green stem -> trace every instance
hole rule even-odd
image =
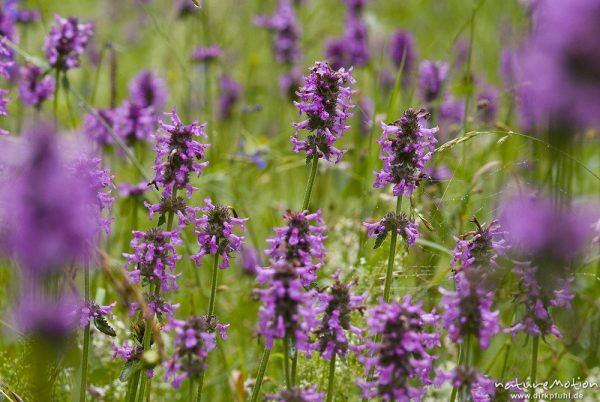
[[[196,395],[195,402],[201,402],[202,398],[202,394],[203,386],[204,382],[205,370],[203,370],[199,377],[198,382],[198,390]]]
[[[530,392],[532,398],[535,393],[535,389],[533,386],[536,380],[537,368],[537,362],[539,346],[539,336],[533,336],[532,351],[531,369],[530,374],[530,381],[532,385]]]
[[[317,171],[319,158],[313,155],[311,169],[308,180],[306,189],[302,206],[302,211],[307,210],[309,203],[312,190]]]
[[[270,355],[270,349],[265,347],[261,360],[258,373],[256,379],[255,384],[252,391],[251,402],[257,402],[265,372],[267,367]]]
[[[292,357],[291,377],[292,386],[295,386],[296,384],[297,371],[298,357],[298,353],[296,349],[295,352]]]
[[[327,393],[326,402],[331,402],[333,399],[333,391],[335,375],[336,359],[336,355],[335,350],[330,360],[329,369],[328,382]]]
[[[84,402],[86,398],[87,378],[88,357],[89,353],[90,331],[90,325],[89,321],[84,330],[83,351],[81,367],[81,376],[79,394],[79,402]],[[84,284],[85,302],[88,303],[90,299],[90,290],[89,267],[87,261],[84,265]]]
[[[151,340],[152,336],[153,320],[152,314],[148,319],[146,319],[144,331],[143,348],[144,352],[150,350]],[[138,395],[137,401],[141,402],[144,400],[145,391],[148,378],[147,377],[147,371],[143,367],[141,370],[141,380]]]
[[[128,390],[127,396],[126,398],[127,402],[135,402],[136,400],[137,391],[140,377],[141,373],[141,371],[136,372],[133,377],[130,381],[130,386]]]
[[[284,352],[284,368],[286,384],[287,388],[290,389],[292,388],[291,381],[289,363],[290,358],[289,355],[289,338],[287,334],[284,338],[284,346],[283,344]]]
[[[175,211],[171,210],[168,215],[167,222],[167,231],[170,231],[172,228],[174,217],[174,212]],[[176,198],[178,189],[176,184],[174,184],[172,190],[171,198],[172,204],[173,205]]]
[[[211,285],[211,290],[209,302],[208,312],[208,316],[212,316],[214,314],[216,298],[216,293],[218,278],[218,254],[215,254],[214,259],[212,274]]]
[[[395,257],[396,251],[397,237],[398,235],[396,230],[393,230],[391,236],[390,249],[389,254],[388,263],[384,285],[384,290],[383,295],[385,303],[388,303],[390,299],[391,287],[393,279],[393,268]],[[402,203],[402,195],[397,198],[396,210],[396,214],[399,214],[401,209]]]

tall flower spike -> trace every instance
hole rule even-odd
[[[493,381],[484,375],[478,372],[474,368],[458,366],[453,370],[449,372],[445,372],[441,370],[436,370],[436,376],[434,382],[434,386],[441,386],[444,382],[448,382],[454,387],[458,389],[464,387],[466,388],[471,396],[473,402],[486,402],[500,400],[504,399],[490,399],[496,394],[496,388]],[[519,392],[515,390],[514,394],[518,394]],[[507,400],[511,401],[514,399],[509,399]]]
[[[368,63],[370,55],[368,39],[368,30],[366,25],[359,14],[352,11],[348,11],[346,19],[346,29],[342,38],[332,38],[326,41],[325,48],[325,53],[326,57],[331,63],[334,68],[357,66],[363,66]]]
[[[394,64],[398,69],[402,67],[403,82],[406,82],[406,76],[413,70],[416,57],[415,50],[414,39],[411,33],[407,31],[398,31],[391,35],[389,53]]]
[[[163,197],[170,197],[174,189],[185,189],[187,195],[190,199],[195,188],[190,185],[190,174],[194,173],[199,177],[209,162],[199,162],[205,157],[205,149],[210,145],[198,142],[197,138],[207,138],[205,131],[206,124],[198,124],[197,120],[189,125],[183,125],[174,108],[170,115],[172,124],[161,123],[161,134],[156,135],[156,144],[154,148],[156,156],[154,169],[157,173],[153,183],[163,187]]]
[[[90,142],[100,147],[104,147],[113,143],[113,139],[109,128],[113,130],[114,124],[114,119],[115,113],[113,109],[96,109],[97,115],[87,113],[84,118],[84,133]]]
[[[191,257],[200,267],[203,256],[210,254],[213,255],[220,255],[222,258],[222,263],[218,266],[222,269],[229,267],[231,255],[241,251],[244,236],[239,236],[232,232],[236,226],[245,232],[244,222],[249,218],[240,219],[231,207],[220,205],[213,205],[210,198],[205,198],[206,207],[198,208],[193,212],[199,211],[203,213],[200,217],[193,217],[195,225],[194,232],[197,235],[200,248],[198,253]]]
[[[311,214],[306,211],[299,213],[294,213],[288,210],[284,218],[287,226],[275,228],[276,238],[266,240],[272,246],[264,252],[273,260],[281,259],[296,267],[304,286],[308,286],[317,279],[316,271],[323,265],[323,260],[326,255],[326,251],[323,241],[325,237],[323,234],[326,228],[321,217],[321,210]]]
[[[173,320],[164,328],[167,330],[174,330],[176,335],[174,342],[175,351],[171,359],[164,363],[165,371],[164,380],[172,379],[172,384],[174,388],[179,388],[180,384],[184,379],[188,378],[196,380],[201,377],[206,368],[206,361],[208,357],[208,353],[216,348],[216,332],[219,332],[222,339],[227,339],[226,329],[229,325],[225,325],[219,324],[215,316],[192,316],[185,321]]]
[[[268,401],[283,402],[323,402],[324,392],[319,393],[316,386],[312,387],[304,388],[295,387],[291,389],[287,390],[283,390],[279,393],[274,395],[266,395],[264,399]]]
[[[151,107],[157,112],[162,111],[166,103],[168,96],[166,83],[160,76],[149,70],[143,70],[130,81],[129,86],[130,99],[135,103],[144,107]]]
[[[410,219],[403,213],[397,214],[394,212],[388,212],[379,222],[373,223],[364,222],[363,224],[368,228],[368,236],[376,239],[374,249],[379,248],[387,236],[389,232],[396,231],[406,242],[410,247],[414,246],[416,240],[420,235],[417,223]]]
[[[138,141],[150,141],[153,133],[155,132],[157,120],[153,107],[144,107],[136,103],[128,101],[124,101],[122,105],[116,109],[113,116],[114,120],[114,132],[117,135],[130,146],[134,144]]]
[[[293,102],[299,111],[299,116],[306,115],[306,119],[297,123],[293,123],[297,131],[291,138],[294,152],[306,151],[307,158],[323,158],[330,161],[340,162],[343,152],[333,146],[335,141],[343,136],[344,132],[350,128],[345,123],[351,115],[350,110],[353,106],[351,96],[355,92],[344,85],[355,83],[350,70],[346,72],[343,68],[335,71],[325,62],[316,62],[308,76],[304,77],[305,85],[300,88],[297,94],[300,98],[299,102]],[[304,129],[310,132],[306,141],[299,139],[299,132]]]
[[[52,97],[55,87],[55,83],[54,78],[50,75],[43,76],[43,73],[42,69],[29,63],[28,65],[20,68],[19,93],[21,100],[25,106],[33,106],[39,109],[44,101]]]
[[[412,303],[410,296],[406,296],[402,302],[387,304],[382,302],[373,309],[367,321],[370,336],[373,340],[367,341],[366,347],[368,355],[361,358],[365,366],[365,376],[375,368],[375,377],[372,381],[358,380],[365,398],[372,398],[381,397],[383,401],[409,401],[414,399],[418,400],[425,392],[423,385],[431,384],[429,377],[432,370],[432,364],[435,357],[429,354],[428,350],[440,345],[438,332],[428,332],[426,327],[430,324],[436,325],[437,317],[433,314],[426,313],[421,309],[421,305]]]
[[[293,65],[298,61],[301,55],[300,47],[298,41],[301,31],[295,12],[290,0],[280,0],[275,14],[271,17],[260,16],[255,19],[255,23],[260,26],[267,28],[275,33],[275,39],[273,44],[276,59],[278,63]]]
[[[317,323],[315,305],[315,289],[306,291],[301,280],[302,271],[283,259],[278,260],[271,260],[271,266],[266,268],[260,268],[258,272],[257,281],[267,286],[263,289],[256,290],[262,301],[259,313],[259,333],[265,337],[267,349],[272,349],[274,339],[283,339],[287,337],[293,339],[298,350],[309,354],[313,348],[308,336]]]
[[[355,295],[351,289],[355,282],[348,285],[341,282],[339,278],[340,272],[338,270],[334,276],[336,282],[329,289],[327,293],[323,292],[318,294],[319,306],[323,314],[318,327],[315,332],[317,334],[319,343],[319,351],[325,360],[330,360],[334,354],[338,356],[346,357],[350,345],[347,333],[352,331],[360,340],[362,336],[362,329],[351,325],[351,315],[352,311],[362,311],[367,294],[366,293],[360,296]]]
[[[79,57],[82,55],[93,33],[93,28],[91,24],[80,23],[78,19],[74,17],[63,18],[57,15],[54,18],[54,23],[44,43],[44,50],[50,66],[61,71],[65,71],[74,68],[79,67],[80,63]]]
[[[163,291],[177,288],[176,280],[177,276],[174,272],[176,268],[176,263],[181,257],[176,253],[175,246],[182,244],[177,231],[170,232],[162,231],[155,228],[145,232],[137,231],[133,231],[133,238],[131,242],[131,246],[134,250],[134,254],[124,254],[127,260],[126,268],[129,268],[129,276],[134,283],[149,284],[156,281],[160,284]]]
[[[384,163],[382,170],[375,173],[376,179],[373,187],[382,188],[389,184],[393,184],[393,195],[398,196],[405,196],[410,197],[422,178],[425,164],[431,157],[431,153],[434,149],[434,145],[437,141],[434,134],[438,131],[438,127],[430,128],[424,128],[425,121],[431,116],[423,110],[416,111],[409,109],[404,112],[402,118],[389,125],[384,123],[381,124],[383,132],[377,143],[381,146],[379,157]]]
[[[445,62],[436,62],[425,60],[419,65],[419,86],[418,91],[420,99],[427,104],[434,102],[441,95],[441,91],[447,76],[448,70],[448,64]]]

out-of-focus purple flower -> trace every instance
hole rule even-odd
[[[418,400],[425,392],[423,385],[431,384],[429,377],[435,357],[430,354],[429,350],[440,345],[438,332],[429,332],[427,326],[432,325],[437,325],[437,317],[432,313],[425,313],[422,309],[420,304],[414,304],[408,295],[399,303],[386,304],[382,301],[373,308],[367,320],[371,340],[367,341],[366,348],[367,355],[360,358],[365,366],[365,379],[371,370],[375,370],[375,375],[372,381],[358,379],[364,398],[375,398],[380,397],[385,401],[401,401]]]
[[[425,174],[431,182],[439,182],[447,180],[451,178],[453,174],[449,167],[444,164],[431,168],[426,168],[424,171]]]
[[[361,340],[363,330],[351,324],[351,315],[352,311],[362,311],[367,293],[359,296],[355,295],[351,288],[356,283],[346,284],[342,283],[339,278],[340,272],[338,270],[334,276],[335,282],[330,288],[328,292],[322,292],[317,295],[319,302],[319,310],[323,311],[319,326],[315,331],[319,342],[319,351],[324,359],[329,360],[335,355],[345,358],[350,347],[347,333],[352,332]]]
[[[297,62],[301,56],[301,50],[298,41],[301,31],[295,12],[290,0],[280,0],[276,11],[273,16],[269,17],[260,16],[255,18],[255,23],[260,26],[267,28],[275,33],[275,37],[273,45],[275,56],[277,62],[291,65]]]
[[[261,266],[259,254],[255,247],[249,246],[243,246],[241,252],[241,267],[245,273],[252,275],[256,274],[259,267]]]
[[[174,388],[179,388],[182,381],[188,378],[195,380],[200,378],[207,366],[206,361],[208,357],[208,353],[216,348],[216,334],[218,331],[222,339],[227,339],[226,330],[229,324],[225,325],[219,324],[215,316],[191,316],[186,321],[176,320],[171,320],[165,328],[167,330],[174,330],[176,336],[174,342],[174,353],[172,357],[164,363],[165,371],[164,379],[169,381],[170,377]]]
[[[97,115],[89,113],[84,116],[84,133],[91,143],[96,144],[100,147],[104,147],[113,143],[113,139],[109,128],[113,130],[114,124],[114,110],[106,108],[107,109],[96,109]]]
[[[496,121],[496,116],[498,109],[499,105],[498,92],[494,87],[488,87],[483,90],[477,95],[477,108],[478,116],[482,123],[489,125],[493,125]]]
[[[294,100],[296,97],[296,89],[301,85],[302,79],[302,72],[300,68],[294,67],[288,72],[279,76],[279,87],[283,95],[288,97],[290,100]]]
[[[459,38],[454,45],[453,53],[455,54],[454,65],[452,66],[455,71],[458,71],[462,69],[467,61],[470,48],[469,42],[463,38]]]
[[[600,58],[598,52],[600,45],[600,4],[593,0],[575,0],[567,2],[559,0],[539,1],[534,16],[534,31],[521,54],[524,72],[522,79],[529,87],[532,99],[531,105],[534,118],[537,123],[543,123],[549,118],[568,127],[585,128],[600,122],[597,111],[600,104]]]
[[[394,231],[401,236],[410,247],[414,246],[416,240],[420,235],[417,223],[410,219],[403,213],[397,214],[394,212],[388,212],[379,222],[373,223],[364,222],[363,224],[368,228],[368,236],[376,239],[374,248],[379,248],[389,233]]]
[[[200,217],[193,217],[195,226],[194,231],[198,238],[199,252],[191,257],[196,262],[197,266],[202,266],[201,261],[204,255],[219,255],[223,258],[219,267],[222,269],[229,267],[231,255],[241,251],[242,245],[244,240],[244,236],[239,236],[232,232],[236,226],[241,230],[245,231],[245,227],[244,223],[248,218],[242,219],[232,216],[232,208],[221,205],[213,205],[210,198],[205,198],[205,207],[197,208],[195,212],[199,211],[203,213]]]
[[[205,149],[210,145],[198,142],[197,138],[207,138],[205,131],[206,124],[198,124],[197,119],[191,125],[183,125],[174,108],[170,114],[172,124],[160,123],[162,134],[155,135],[156,143],[154,149],[156,156],[154,169],[157,174],[153,182],[163,187],[163,198],[170,198],[174,190],[186,189],[187,198],[191,198],[192,192],[196,189],[190,185],[190,175],[193,171],[199,177],[204,168],[208,165],[208,161],[198,162],[205,157]]]
[[[105,306],[101,306],[96,303],[92,301],[87,301],[79,310],[79,326],[82,328],[87,326],[90,322],[90,321],[100,317],[111,316],[113,315],[113,309],[116,303],[116,301],[110,305]]]
[[[124,101],[122,105],[115,110],[113,116],[115,134],[119,136],[124,141],[129,145],[133,145],[137,141],[149,141],[156,129],[158,120],[153,107],[144,107],[136,103],[128,101]]]
[[[368,0],[344,0],[349,10],[349,12],[352,12],[358,14],[362,12],[366,6]]]
[[[295,266],[302,279],[303,285],[308,286],[317,279],[316,271],[322,266],[326,251],[323,241],[325,237],[323,234],[326,228],[323,220],[321,217],[321,210],[311,214],[307,212],[294,213],[288,210],[283,217],[286,222],[286,226],[275,228],[276,238],[266,240],[272,246],[264,252],[273,260],[282,259]]]
[[[191,0],[178,0],[176,3],[177,16],[180,18],[184,18],[192,15],[196,13],[199,9],[197,5]],[[201,0],[197,0],[200,4],[201,4]]]
[[[290,389],[283,390],[277,394],[271,395],[266,395],[264,399],[269,401],[284,402],[323,402],[324,392],[318,392],[317,387],[313,385],[313,387],[304,388],[294,387]]]
[[[11,92],[8,90],[0,89],[0,116],[4,116],[8,114],[8,110],[7,106],[10,99],[10,98],[5,97]],[[8,133],[3,130],[2,129],[2,134],[6,134]]]
[[[464,100],[455,97],[451,95],[445,94],[439,108],[438,120],[437,121],[440,127],[440,136],[446,139],[450,139],[458,130],[462,125],[464,117],[465,104]]]
[[[50,75],[43,75],[42,69],[32,64],[20,68],[19,95],[24,105],[39,108],[44,101],[52,97],[55,87],[55,83],[54,78]]]
[[[450,291],[442,288],[438,289],[443,296],[441,303],[445,308],[442,318],[442,322],[453,342],[461,343],[465,337],[474,336],[479,339],[481,348],[488,348],[491,337],[500,332],[499,321],[499,312],[491,310],[493,302],[493,294],[478,283],[479,275],[475,270],[456,273],[456,291]]]
[[[326,41],[325,46],[325,57],[331,64],[334,69],[345,68],[362,66],[368,63],[370,54],[369,50],[368,35],[368,31],[367,27],[359,15],[353,12],[349,12],[347,16],[346,25],[346,30],[341,38],[332,38]]]
[[[132,79],[129,84],[129,91],[131,101],[145,108],[152,107],[155,112],[159,112],[162,111],[166,103],[168,95],[166,83],[160,76],[149,70],[143,70]]]
[[[390,57],[395,66],[399,69],[402,67],[402,74],[403,82],[406,82],[407,76],[412,72],[416,58],[416,54],[413,35],[407,31],[397,31],[392,34],[390,40],[389,51]]]
[[[192,54],[192,59],[197,62],[209,62],[215,60],[221,56],[222,52],[219,46],[214,44],[207,47],[195,49]]]
[[[405,196],[410,197],[422,178],[425,164],[431,157],[431,153],[434,149],[434,145],[437,141],[434,135],[439,128],[425,128],[425,121],[431,116],[423,110],[417,111],[408,108],[400,119],[390,124],[381,123],[383,133],[377,142],[381,147],[379,157],[384,163],[382,170],[375,173],[376,179],[374,183],[374,188],[382,188],[389,184],[393,184],[393,195],[398,196]]]
[[[141,182],[136,184],[132,184],[126,182],[119,184],[119,195],[124,198],[129,197],[142,197],[149,188],[148,182]]]
[[[16,327],[23,333],[30,336],[34,336],[46,342],[64,342],[67,337],[72,334],[77,325],[77,320],[75,304],[74,300],[62,296],[58,298],[44,295],[42,290],[36,287],[40,285],[39,283],[32,288],[30,283],[25,287],[29,289],[21,294],[20,299],[15,308],[14,315]],[[41,278],[32,278],[33,282]]]
[[[448,382],[457,389],[464,388],[468,391],[471,396],[473,402],[489,402],[493,400],[501,400],[499,399],[492,399],[495,393],[495,389],[494,382],[484,375],[478,372],[473,367],[462,367],[460,366],[449,372],[445,372],[441,370],[436,370],[436,376],[434,382],[434,386],[441,386],[443,383]]]
[[[305,85],[300,88],[298,94],[300,101],[293,104],[298,108],[300,117],[305,114],[307,118],[301,122],[293,123],[297,132],[290,138],[295,152],[305,151],[308,158],[323,158],[330,161],[335,158],[336,163],[340,161],[343,152],[334,147],[335,141],[343,136],[344,132],[350,128],[345,123],[351,115],[350,110],[353,106],[351,96],[355,92],[344,85],[355,83],[350,71],[346,72],[343,68],[335,71],[326,63],[316,62],[308,76],[304,77]],[[306,141],[298,140],[299,132],[304,129],[310,132]]]
[[[267,348],[272,349],[274,339],[283,339],[287,337],[295,343],[297,350],[309,354],[313,347],[308,336],[317,323],[316,311],[314,307],[316,293],[315,289],[305,290],[302,279],[304,275],[303,267],[298,267],[282,258],[277,260],[271,260],[271,266],[259,269],[257,279],[258,283],[265,284],[265,288],[256,291],[262,300],[262,304],[259,310],[259,333],[265,337]]]
[[[362,96],[359,102],[360,120],[360,130],[361,134],[365,136],[369,135],[373,122],[373,115],[375,110],[375,106],[373,100],[367,96]]]
[[[167,232],[154,228],[146,232],[138,231],[133,231],[133,238],[131,242],[131,246],[134,250],[134,254],[123,253],[127,260],[126,267],[130,279],[135,283],[139,283],[143,280],[143,284],[159,283],[163,291],[177,288],[176,280],[177,276],[174,272],[176,268],[176,263],[181,257],[176,253],[175,246],[181,244],[178,232],[174,231]]]
[[[221,119],[227,120],[231,116],[234,106],[237,102],[242,92],[242,86],[231,77],[229,75],[223,74],[219,79],[219,86],[221,94],[219,98],[219,112]]]
[[[448,71],[448,64],[445,62],[437,62],[426,60],[419,65],[419,82],[418,93],[421,100],[427,104],[434,102],[440,96]]]
[[[115,186],[113,182],[114,176],[110,175],[110,168],[100,168],[101,159],[91,157],[87,155],[81,155],[71,167],[73,174],[81,179],[87,186],[90,192],[91,196],[95,198],[95,202],[89,205],[96,210],[98,225],[108,234],[110,234],[110,226],[112,219],[102,216],[103,211],[110,212],[114,201],[117,198],[111,195]]]
[[[64,71],[74,68],[79,67],[80,63],[79,57],[84,51],[89,41],[93,34],[93,28],[91,24],[82,23],[75,17],[64,18],[57,15],[54,18],[54,23],[49,33],[46,38],[43,48],[49,63],[51,67]]]
[[[46,274],[58,271],[65,265],[82,258],[89,257],[93,239],[98,231],[97,212],[90,208],[96,201],[95,196],[89,189],[89,184],[82,177],[72,174],[60,150],[56,134],[50,125],[39,124],[29,132],[16,147],[4,146],[2,150],[2,158],[12,159],[4,168],[3,180],[0,184],[0,200],[2,213],[0,229],[0,243],[8,253],[15,257],[28,272],[41,278]]]
[[[18,39],[15,27],[15,22],[14,15],[11,14],[10,10],[7,10],[4,4],[0,6],[0,39],[5,37],[13,42],[17,42]],[[11,57],[13,52],[10,52]]]

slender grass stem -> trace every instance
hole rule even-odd
[[[257,402],[265,372],[267,367],[270,355],[270,350],[266,346],[262,355],[258,373],[256,379],[252,392],[251,398],[251,402]]]
[[[79,398],[79,402],[84,402],[86,398],[87,378],[88,357],[89,353],[90,333],[90,324],[89,321],[84,329],[84,333],[83,348],[80,379]],[[86,262],[84,265],[84,286],[85,302],[88,303],[90,299],[90,289],[89,268],[89,264]]]
[[[391,287],[393,279],[393,267],[395,258],[397,241],[397,237],[398,235],[396,230],[393,230],[391,236],[390,248],[386,275],[384,284],[384,288],[383,297],[385,302],[388,303],[390,299]],[[396,214],[399,214],[401,210],[403,196],[399,196],[397,199],[396,210]]]
[[[329,363],[328,385],[327,390],[326,402],[331,402],[333,399],[334,391],[333,393],[335,375],[336,359],[336,355],[335,350],[334,352]]]
[[[289,353],[289,339],[288,335],[286,335],[283,340],[284,356],[284,371],[286,383],[287,388],[290,389],[292,388],[290,372],[289,363],[290,358]]]
[[[317,171],[319,158],[314,156],[313,155],[311,168],[307,184],[303,202],[302,207],[302,211],[307,210],[309,204],[313,186]]]

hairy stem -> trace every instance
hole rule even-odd
[[[327,390],[326,402],[331,402],[333,399],[334,391],[333,393],[335,375],[336,359],[336,355],[335,350],[334,352],[329,363],[328,385]]]
[[[289,353],[289,338],[287,334],[284,338],[283,342],[284,354],[284,368],[286,384],[287,388],[290,389],[292,388],[290,372],[289,363],[290,358]]]
[[[307,210],[309,204],[313,186],[317,171],[319,158],[313,155],[312,159],[311,168],[307,184],[303,202],[302,207],[302,211]]]
[[[393,279],[393,267],[395,258],[396,250],[397,238],[398,234],[396,230],[393,230],[391,236],[390,248],[386,275],[384,285],[384,290],[383,295],[385,303],[388,303],[390,299],[391,287]],[[396,214],[399,214],[401,209],[402,203],[402,195],[397,198],[396,210]]]

